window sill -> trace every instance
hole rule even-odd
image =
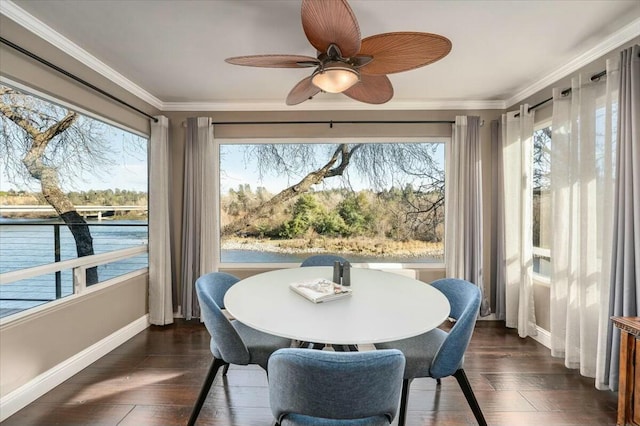
[[[532,281],[534,285],[536,285],[545,287],[550,288],[551,284],[550,277],[543,276],[541,275],[533,274],[533,278]]]
[[[436,270],[445,269],[444,263],[374,263],[353,263],[353,267],[359,267],[375,269],[402,269],[425,270]],[[299,267],[301,263],[221,263],[216,266],[221,270],[240,270],[244,269],[249,270],[271,270]]]

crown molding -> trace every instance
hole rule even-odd
[[[269,111],[335,111],[366,110],[468,110],[505,109],[505,102],[501,100],[495,100],[451,101],[447,100],[439,101],[393,101],[380,105],[375,105],[363,103],[313,100],[296,106],[287,106],[284,101],[273,102],[263,101],[229,102],[165,102],[162,107],[163,111]]]
[[[80,62],[92,69],[137,97],[158,109],[162,109],[162,101],[136,84],[129,80],[121,74],[82,48],[18,6],[11,0],[2,0],[0,3],[0,13]]]
[[[505,101],[505,108],[516,104],[540,91],[601,57],[614,49],[640,35],[640,17],[633,21],[619,30],[612,34],[599,44],[580,55],[561,67],[534,83],[522,89],[509,99]]]
[[[233,102],[220,101],[212,102],[164,102],[128,79],[59,33],[18,6],[11,0],[0,0],[0,12],[26,29],[97,72],[137,97],[162,111],[280,111],[305,110],[309,111],[338,110],[460,110],[505,109],[544,89],[554,83],[604,55],[624,43],[640,35],[640,18],[636,19],[608,37],[602,42],[536,82],[521,89],[513,96],[504,100],[464,100],[406,101],[394,100],[382,105],[374,105],[349,102],[324,101],[317,100],[294,106],[288,106],[282,101],[259,101]]]

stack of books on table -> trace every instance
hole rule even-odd
[[[317,278],[308,280],[294,282],[289,285],[291,289],[314,303],[320,303],[345,297],[351,295],[352,291],[350,287],[346,287],[323,278]]]

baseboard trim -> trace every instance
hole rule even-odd
[[[550,332],[544,329],[539,326],[536,326],[537,335],[535,336],[530,336],[531,338],[549,349],[551,349],[551,339]]]
[[[149,315],[147,314],[129,324],[89,347],[38,376],[0,399],[0,423],[41,396],[102,357],[149,326]]]
[[[546,347],[546,348],[551,349],[551,339],[550,332],[544,329],[537,325],[536,326],[536,330],[537,334],[534,336],[527,336],[529,337]],[[482,317],[478,317],[476,321],[499,321],[496,317],[495,313],[492,313],[488,316]]]

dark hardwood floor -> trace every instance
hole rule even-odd
[[[152,326],[6,420],[2,426],[53,425],[162,425],[185,425],[210,362],[209,337],[204,326],[196,322],[180,321],[172,326],[162,327]],[[548,349],[530,339],[520,339],[514,330],[505,329],[502,322],[479,321],[465,359],[465,370],[490,426],[556,426],[581,425],[597,426],[616,425],[617,393],[595,390],[592,379],[581,377],[577,371],[566,369],[562,361],[551,357]],[[199,418],[199,425],[271,426],[273,421],[269,407],[266,374],[258,367],[232,367],[224,380],[218,375]],[[428,379],[414,380],[411,389],[407,420],[408,425],[426,425],[450,426],[477,424],[454,378],[443,379],[441,389],[436,392],[435,381]]]

